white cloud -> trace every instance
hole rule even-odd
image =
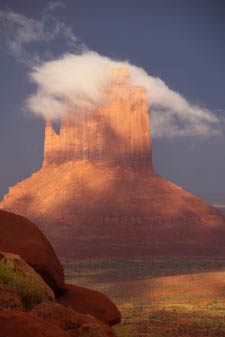
[[[190,102],[177,92],[172,90],[160,79],[147,74],[142,68],[132,65],[126,61],[116,61],[88,50],[84,44],[80,43],[70,27],[51,14],[54,10],[65,5],[62,1],[50,1],[39,20],[30,18],[9,10],[0,10],[0,39],[5,42],[8,50],[17,60],[22,62],[32,69],[30,75],[31,79],[37,86],[37,92],[28,99],[26,104],[29,111],[47,118],[60,118],[66,111],[65,101],[71,101],[81,111],[95,104],[101,104],[106,101],[105,89],[109,83],[111,69],[118,66],[124,66],[128,68],[134,85],[144,86],[148,93],[150,105],[151,125],[153,137],[167,137],[201,135],[207,136],[220,133],[224,121],[208,110]],[[49,48],[50,43],[61,38],[65,42],[66,49],[71,51],[58,59],[53,56]],[[44,43],[47,57],[40,56],[32,47],[41,43],[42,48]],[[46,58],[51,61],[43,62]]]
[[[51,118],[58,118],[66,113],[66,106],[63,102],[70,102],[77,107],[77,111],[81,112],[94,104],[102,104],[107,100],[105,90],[110,81],[110,75],[112,68],[119,66],[124,66],[128,68],[134,85],[145,87],[149,97],[152,133],[154,137],[166,137],[200,135],[207,136],[220,133],[220,122],[216,116],[208,110],[197,105],[192,104],[177,92],[172,90],[160,79],[147,74],[142,68],[132,65],[128,62],[116,61],[94,52],[88,51],[79,55],[71,54],[67,54],[59,59],[47,62],[39,66],[34,68],[30,75],[31,79],[37,86],[37,92],[27,100],[27,106],[28,110],[38,115],[44,116],[46,119]]]
[[[41,62],[39,54],[28,52],[27,47],[33,43],[48,43],[62,37],[64,42],[66,42],[67,46],[73,50],[80,50],[84,47],[79,42],[73,32],[72,29],[63,22],[59,20],[54,16],[50,14],[48,10],[41,16],[40,20],[29,18],[23,15],[10,10],[0,10],[0,29],[1,43],[4,42],[9,53],[28,66],[33,66],[33,65]],[[49,6],[53,9],[53,6],[59,6],[60,2],[55,3],[51,2]]]
[[[49,1],[47,7],[50,11],[53,11],[57,8],[64,8],[66,7],[64,3],[61,1]]]

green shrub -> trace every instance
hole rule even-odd
[[[0,261],[0,284],[5,284],[15,289],[22,300],[23,305],[25,310],[30,310],[37,304],[43,301],[45,297],[45,292],[43,288],[36,280],[28,276],[26,276],[16,270],[13,262],[2,259]]]

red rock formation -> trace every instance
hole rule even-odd
[[[120,313],[112,301],[104,295],[96,291],[78,286],[65,284],[64,279],[63,269],[52,248],[47,240],[41,232],[33,223],[21,216],[0,210],[0,261],[10,261],[14,266],[15,270],[28,278],[31,278],[39,287],[43,292],[43,296],[44,300],[55,300],[55,296],[51,290],[42,279],[27,263],[29,263],[43,278],[57,294],[57,301],[76,310],[78,313],[90,314],[103,322],[113,325],[119,323],[121,319]],[[0,301],[0,307],[8,306],[10,308],[16,307],[18,301],[15,294],[0,284],[0,297],[4,297]],[[31,297],[32,289],[29,289],[29,294]],[[22,261],[22,256],[26,261]]]
[[[56,291],[61,291],[64,287],[64,280],[63,269],[51,246],[48,241],[36,225],[24,217],[1,210],[0,211],[0,251],[8,253],[12,253],[20,255],[25,260],[37,271],[50,286],[50,287]]]
[[[82,326],[88,325],[92,327],[97,327],[99,331],[103,330],[103,335],[107,335],[109,337],[116,337],[111,327],[99,320],[89,314],[81,314],[71,309],[70,305],[66,307],[60,304],[53,302],[43,302],[35,307],[31,312],[33,316],[34,315],[48,321],[49,322],[68,332],[74,332],[74,336],[86,336],[85,334],[79,333]],[[96,336],[94,333],[92,337]]]
[[[70,161],[77,161],[86,160],[95,163],[105,163],[110,165],[116,165],[128,167],[139,166],[143,166],[147,169],[152,168],[151,157],[151,145],[149,133],[149,126],[147,94],[144,88],[131,86],[131,80],[127,71],[119,68],[115,70],[115,76],[111,86],[107,89],[109,104],[102,106],[82,114],[71,107],[68,116],[62,120],[60,134],[56,134],[50,121],[46,122],[45,136],[44,159],[43,166],[56,165]]]
[[[101,293],[97,291],[82,287],[74,285],[66,284],[66,290],[62,293],[57,296],[57,301],[65,306],[70,306],[74,310],[79,312],[83,314],[90,314],[96,318],[112,326],[120,323],[121,319],[120,313],[116,307],[106,296]]]
[[[22,312],[18,311],[8,310],[0,310],[0,333],[1,337],[70,337],[70,334],[64,331],[58,327],[44,320],[27,313]]]
[[[55,297],[54,293],[50,287],[46,283],[38,273],[24,260],[18,255],[10,253],[0,252],[0,261],[3,266],[8,263],[13,267],[12,269],[13,271],[8,278],[7,284],[13,284],[14,279],[19,277],[20,281],[21,279],[30,281],[30,287],[29,292],[31,298],[33,295],[32,301],[29,301],[29,299],[23,297],[23,292],[18,286],[18,294],[23,298],[25,307],[33,307],[35,304],[40,303],[41,300],[46,301],[55,301]],[[41,298],[35,295],[38,288],[42,295]]]
[[[218,210],[156,174],[152,167],[147,95],[144,88],[133,86],[127,71],[123,69],[115,69],[111,86],[107,89],[108,103],[82,114],[70,105],[68,116],[62,120],[60,133],[56,134],[50,122],[46,122],[44,162],[43,167],[29,178],[11,188],[0,205],[0,207],[25,215],[39,224],[53,244],[60,255],[74,257],[152,255],[177,255],[220,256],[225,254],[225,218]]]
[[[22,301],[17,291],[9,286],[4,284],[0,284],[0,308],[3,309],[14,310],[12,309],[20,310],[23,308],[22,303]]]

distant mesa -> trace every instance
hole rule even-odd
[[[130,256],[225,256],[225,217],[216,208],[194,196],[155,173],[152,164],[152,150],[148,110],[149,106],[146,89],[132,85],[128,71],[124,68],[114,69],[112,83],[107,89],[108,101],[105,105],[97,106],[85,113],[68,104],[69,112],[62,120],[59,135],[54,130],[51,121],[46,121],[44,155],[42,168],[27,179],[10,188],[8,193],[0,204],[1,208],[24,215],[37,223],[51,242],[60,256],[80,258],[111,256],[125,257]]]

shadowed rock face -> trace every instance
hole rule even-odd
[[[30,337],[70,337],[70,334],[64,331],[58,327],[46,321],[27,313],[18,311],[2,310],[0,308],[0,317],[1,337],[15,337],[13,336],[21,337],[25,337],[23,336]]]
[[[13,273],[11,272],[9,280],[9,285],[13,285],[17,290],[17,284],[15,279],[19,279],[18,278],[24,282],[26,280],[31,283],[29,285],[30,297],[34,297],[32,301],[22,295],[21,289],[18,290],[18,294],[20,294],[24,301],[24,305],[29,308],[42,301],[55,301],[55,296],[53,291],[36,271],[24,260],[18,255],[10,253],[0,252],[0,260],[3,264],[8,263],[12,265]],[[41,296],[37,296],[37,288],[40,292]],[[14,284],[12,283],[14,279]]]
[[[36,316],[48,321],[53,324],[56,325],[62,329],[69,332],[73,336],[77,336],[84,337],[87,335],[81,332],[82,328],[88,325],[92,327],[96,327],[102,334],[90,334],[87,336],[93,337],[97,336],[108,337],[116,337],[111,327],[102,321],[97,319],[93,316],[89,314],[82,314],[71,309],[71,306],[65,306],[55,302],[42,302],[42,303],[34,307],[31,313]]]
[[[115,69],[113,82],[107,90],[108,103],[83,114],[71,106],[69,115],[62,120],[60,133],[56,134],[50,122],[46,122],[44,159],[42,168],[30,177],[11,188],[0,204],[0,207],[25,215],[36,222],[49,238],[60,255],[74,257],[124,256],[146,255],[159,256],[163,255],[220,256],[225,253],[225,218],[218,210],[156,174],[152,169],[151,143],[149,131],[148,102],[144,88],[133,87],[128,72],[124,69]]]
[[[65,306],[70,306],[74,310],[79,312],[83,314],[89,314],[111,326],[121,323],[121,317],[120,313],[114,303],[109,300],[106,296],[101,293],[97,291],[82,287],[70,284],[67,284],[65,291],[57,296],[57,302]]]
[[[0,284],[0,310],[5,309],[11,310],[14,309],[18,309],[18,310],[22,309],[22,301],[17,291],[9,286],[4,284]]]
[[[64,278],[63,269],[56,255],[48,241],[36,225],[24,217],[1,210],[0,211],[0,251],[7,253],[12,253],[20,256],[39,273],[46,282],[55,292],[59,292],[63,290],[65,285],[64,282]],[[4,256],[1,253],[1,258]]]

